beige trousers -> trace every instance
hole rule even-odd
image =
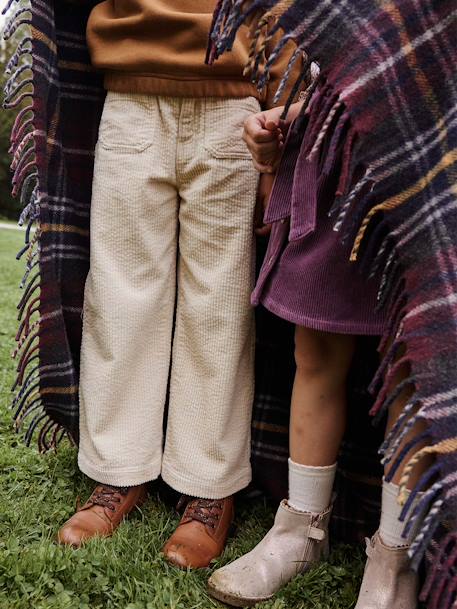
[[[91,264],[85,290],[80,388],[81,411],[79,469],[97,482],[122,486],[140,484],[160,476],[178,492],[201,497],[221,498],[240,490],[250,482],[250,425],[253,394],[253,312],[249,303],[253,280],[253,216],[258,178],[241,137],[243,121],[260,107],[255,99],[192,99],[109,93],[105,104],[96,152],[91,219]],[[163,417],[168,395],[169,399],[165,441],[163,437]]]

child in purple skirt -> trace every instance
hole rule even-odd
[[[296,103],[290,110],[287,124],[280,124],[281,107],[248,118],[243,135],[259,172],[274,174],[280,161],[264,223],[272,225],[269,246],[253,297],[253,304],[261,304],[277,315],[296,324],[295,341],[296,374],[291,402],[289,480],[289,498],[281,503],[272,528],[253,551],[213,574],[209,581],[209,591],[217,598],[235,606],[248,606],[271,598],[281,586],[325,557],[329,551],[328,528],[332,507],[332,495],[338,455],[346,424],[346,382],[358,335],[382,335],[386,315],[376,309],[379,280],[365,281],[357,265],[349,263],[351,243],[344,243],[341,234],[334,230],[335,218],[328,213],[339,191],[339,181],[344,170],[344,137],[339,147],[330,151],[325,141],[323,156],[309,155],[311,129],[306,129],[304,139],[300,121],[308,121],[308,116],[300,113],[301,103]],[[416,609],[418,577],[410,568],[408,549],[416,533],[414,527],[403,537],[404,524],[399,519],[402,508],[397,501],[401,471],[389,482],[383,481],[381,520],[379,530],[368,544],[368,560],[356,609]],[[409,397],[403,391],[390,411],[387,429],[391,427]],[[402,446],[421,431],[416,424]],[[420,473],[415,471],[409,482],[411,488]],[[287,144],[284,148],[282,132],[289,130]],[[401,370],[394,383],[401,381]]]

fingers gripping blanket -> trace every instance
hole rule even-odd
[[[427,607],[445,609],[454,606],[457,587],[457,364],[457,79],[457,11],[454,0],[229,0],[219,0],[214,18],[207,58],[210,63],[230,48],[241,24],[248,24],[252,33],[252,45],[248,70],[261,89],[268,81],[270,69],[287,41],[293,39],[298,47],[290,65],[305,53],[307,64],[294,89],[298,89],[311,62],[318,62],[322,71],[308,94],[309,107],[302,121],[309,159],[317,156],[322,174],[338,149],[342,152],[340,179],[332,211],[335,229],[352,242],[351,261],[360,264],[366,273],[383,273],[378,305],[387,307],[389,322],[381,347],[384,357],[371,388],[378,396],[373,412],[379,419],[401,392],[408,388],[411,396],[403,412],[381,449],[385,463],[392,463],[391,477],[410,450],[414,451],[404,470],[399,500],[404,502],[403,493],[414,465],[431,454],[435,458],[404,504],[403,517],[410,528],[419,519],[422,527],[410,551],[416,567],[426,552],[429,563],[428,578],[421,596],[428,599]],[[427,431],[408,445],[398,456],[396,448],[419,418],[427,423]],[[284,36],[265,63],[264,49],[279,28]],[[398,386],[392,386],[392,380],[401,366],[409,368],[411,374]],[[423,498],[411,513],[410,507],[418,491],[425,491]],[[276,95],[278,100],[289,75],[288,69]],[[321,149],[329,150],[326,158],[319,157]]]

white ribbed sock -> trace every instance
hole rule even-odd
[[[382,494],[382,506],[380,528],[379,532],[382,540],[388,547],[410,546],[418,531],[419,523],[413,526],[406,537],[402,536],[406,523],[399,520],[403,507],[398,502],[399,486],[391,482],[387,482],[383,479]],[[418,493],[413,503],[412,511],[423,496],[423,493]],[[408,497],[410,492],[406,490]]]
[[[289,458],[288,464],[289,478],[289,498],[288,502],[291,507],[299,511],[318,513],[322,512],[328,508],[330,504],[337,465],[319,467],[302,465],[296,463]]]

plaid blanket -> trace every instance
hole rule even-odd
[[[415,567],[426,552],[430,569],[422,595],[431,609],[454,607],[457,585],[457,250],[455,238],[457,231],[457,141],[456,74],[457,10],[454,0],[363,0],[220,0],[214,18],[207,60],[212,61],[231,46],[240,24],[249,23],[252,33],[252,46],[248,68],[261,89],[269,79],[269,70],[287,40],[293,39],[298,47],[290,65],[305,52],[309,62],[318,61],[322,72],[310,94],[309,119],[302,117],[302,129],[312,143],[307,151],[309,158],[326,148],[330,156],[343,145],[343,157],[338,193],[331,212],[343,239],[353,239],[352,261],[360,260],[365,272],[383,271],[379,303],[388,307],[389,321],[383,343],[386,353],[371,388],[379,395],[372,412],[380,417],[403,389],[409,388],[412,396],[382,448],[385,463],[392,463],[392,476],[409,450],[417,449],[405,468],[400,487],[403,492],[415,464],[429,454],[435,458],[404,505],[403,514],[409,528],[418,518],[423,526],[410,549]],[[427,432],[413,441],[396,457],[396,448],[417,419],[427,422]],[[285,32],[263,70],[259,69],[266,44],[279,27]],[[391,390],[393,376],[407,363],[411,373],[405,381]],[[413,513],[409,509],[418,491],[427,491]],[[288,77],[288,69],[277,94],[278,98]],[[425,440],[426,448],[415,448]],[[325,172],[325,158],[320,165]]]
[[[18,375],[14,389],[18,388],[13,405],[17,427],[28,418],[26,439],[29,443],[37,428],[39,448],[44,451],[55,446],[65,433],[76,443],[78,439],[78,392],[79,356],[82,327],[83,290],[89,264],[89,215],[94,153],[104,96],[101,77],[92,71],[85,39],[85,28],[90,6],[71,6],[59,1],[37,0],[24,4],[10,0],[3,11],[13,13],[3,32],[7,39],[16,36],[17,49],[8,66],[11,76],[5,91],[4,107],[20,107],[11,137],[13,160],[13,194],[19,195],[24,206],[20,221],[27,224],[26,245],[17,256],[26,258],[26,271],[23,281],[24,294],[18,306],[20,323],[17,338]],[[30,239],[30,228],[36,221],[37,229]]]

